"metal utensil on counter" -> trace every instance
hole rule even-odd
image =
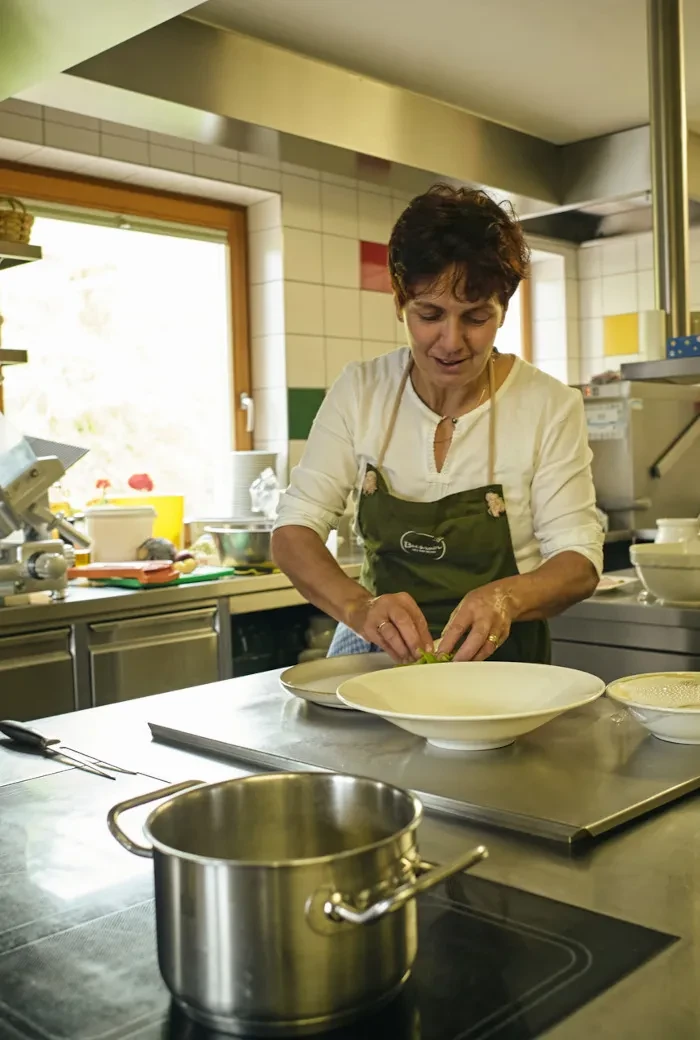
[[[0,732],[16,744],[37,751],[46,757],[61,759],[71,763],[79,768],[111,780],[117,779],[107,770],[130,775],[137,775],[136,772],[102,760],[61,744],[59,738],[50,738],[22,723],[12,720],[1,720],[0,725]]]

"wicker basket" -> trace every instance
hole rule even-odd
[[[20,200],[10,197],[0,198],[0,240],[12,242],[29,243],[34,217],[28,213],[25,206]]]

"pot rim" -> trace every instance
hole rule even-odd
[[[386,782],[358,775],[338,773],[328,770],[317,770],[312,773],[290,772],[262,773],[205,783],[176,795],[163,802],[149,814],[143,828],[145,835],[158,852],[202,865],[220,865],[245,869],[286,869],[341,862],[363,854],[378,850],[416,830],[423,817],[423,804],[413,791]],[[412,803],[414,812],[413,819],[407,824],[381,840],[340,852],[321,856],[276,860],[241,860],[206,856],[177,849],[157,839],[152,832],[151,825],[171,803],[206,788],[222,787],[234,783],[254,782],[271,775],[280,778],[306,775],[321,776],[338,776],[367,782],[375,785],[379,784],[408,798]]]

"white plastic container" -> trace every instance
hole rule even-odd
[[[674,543],[692,541],[700,539],[700,521],[696,518],[665,518],[657,520],[657,534],[655,538],[655,544]]]
[[[87,533],[93,543],[90,552],[91,562],[109,563],[136,561],[138,547],[152,535],[156,512],[152,506],[127,507],[109,506],[90,507],[86,511],[86,519]]]

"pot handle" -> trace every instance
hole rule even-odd
[[[324,913],[330,919],[357,925],[369,924],[401,908],[409,901],[439,884],[450,877],[468,869],[487,857],[489,851],[483,846],[478,846],[444,866],[435,866],[420,860],[412,865],[415,872],[419,875],[416,880],[401,886],[391,894],[361,910],[344,901],[341,895],[337,892],[328,897],[324,905]]]
[[[203,785],[203,781],[190,780],[167,786],[158,790],[137,796],[119,803],[110,809],[107,816],[108,828],[115,839],[128,851],[140,857],[152,857],[153,851],[151,846],[142,845],[129,838],[121,828],[118,821],[122,813],[145,804],[170,796],[175,795],[187,789]]]

